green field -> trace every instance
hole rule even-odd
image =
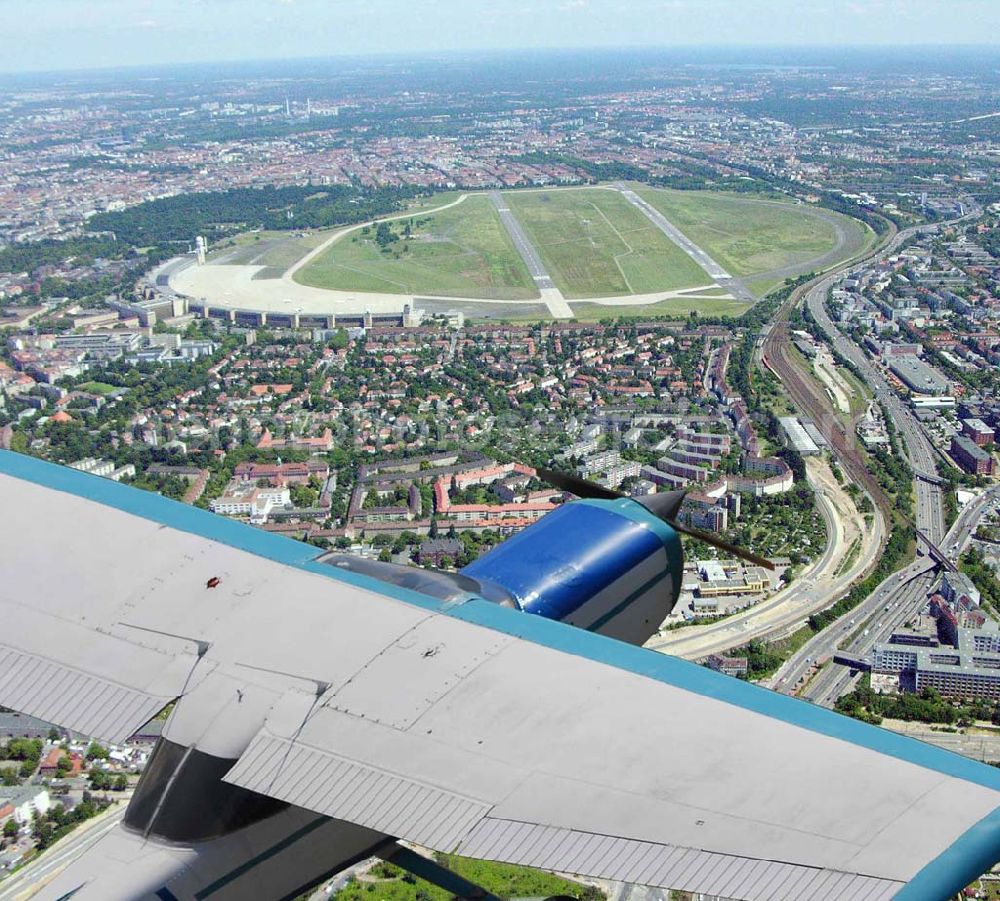
[[[789,202],[773,201],[736,194],[670,190],[635,186],[636,192],[662,213],[682,232],[734,276],[765,276],[752,285],[756,293],[764,293],[765,286],[780,283],[784,278],[814,269],[826,268],[861,251],[873,238],[871,231],[860,222],[825,209]]]
[[[535,246],[553,280],[567,298],[575,299],[668,291],[712,284],[707,274],[634,207],[616,192],[605,189],[508,192],[504,196]]]
[[[486,194],[471,194],[456,205],[435,213],[434,209],[462,197],[456,191],[418,200],[411,216],[384,219],[382,227],[391,229],[390,240],[378,240],[377,224],[351,230],[293,277],[304,285],[337,290],[523,301],[539,297],[535,285]],[[721,301],[709,275],[615,190],[602,188],[508,191],[503,194],[559,289],[570,300],[658,293],[706,286],[688,298],[659,302],[655,308],[609,308],[598,316],[703,313],[737,315],[743,307]],[[660,189],[635,184],[636,191],[757,296],[804,272],[828,268],[865,250],[875,240],[872,231],[858,221],[819,207],[738,194]],[[267,232],[237,238],[224,261],[264,266],[256,278],[274,278],[329,236],[329,232],[295,237]],[[532,315],[530,310],[516,310],[513,316]],[[588,319],[597,311],[581,309]]]
[[[108,395],[123,389],[106,383],[95,381],[91,381],[78,385],[79,390],[93,394],[102,395]]]
[[[538,296],[534,284],[489,199],[483,195],[472,195],[460,204],[437,213],[417,214],[410,219],[387,222],[395,239],[383,247],[378,244],[375,226],[350,232],[294,275],[303,284],[322,288],[371,292],[480,297],[495,299],[530,299]],[[409,223],[410,237],[404,234]]]
[[[435,858],[445,867],[501,898],[522,897],[539,898],[557,895],[600,901],[606,897],[599,890],[538,870],[506,864],[439,854]],[[379,862],[360,879],[353,877],[335,896],[342,901],[449,901],[454,897],[450,892],[411,876],[392,864]]]

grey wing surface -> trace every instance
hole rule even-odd
[[[186,702],[201,697],[215,724],[231,722],[204,750],[238,760],[225,779],[251,790],[437,850],[573,873],[739,898],[936,898],[956,892],[1000,858],[1000,771],[676,659],[473,598],[447,603],[315,563],[317,550],[91,477],[0,453],[0,494],[21,505],[23,523],[3,536],[16,551],[8,583],[26,581],[37,567],[39,589],[30,603],[8,584],[2,600],[129,649],[76,658],[74,673],[147,693],[160,676],[134,677],[131,654],[155,654],[186,671],[181,685],[149,696],[184,695],[165,733],[187,743],[199,738],[198,705]],[[55,647],[23,649],[33,638],[20,627],[2,642],[45,661],[59,660]],[[257,711],[250,725],[232,712]],[[0,704],[17,707],[4,687]]]

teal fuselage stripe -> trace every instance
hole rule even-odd
[[[321,816],[292,833],[271,847],[245,862],[199,891],[194,894],[197,901],[202,901],[267,860],[294,844],[326,823],[330,821],[328,817]]]
[[[955,896],[992,867],[1000,856],[1000,807],[977,823],[964,833],[940,855],[921,870],[894,896],[893,901],[937,901]],[[933,828],[933,824],[929,823],[927,828]]]
[[[333,579],[570,654],[580,656],[760,714],[1000,792],[1000,770],[944,750],[716,672],[704,667],[537,616],[529,615],[476,598],[448,606],[431,597],[314,562],[317,549],[152,494],[12,452],[0,451],[0,472],[89,499],[168,526],[226,544],[272,560]],[[631,501],[586,502],[607,503],[612,510],[621,510],[625,504],[639,512],[630,515],[653,517]]]

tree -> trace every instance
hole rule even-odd
[[[318,498],[318,492],[311,488],[305,485],[296,483],[290,486],[290,497],[294,506],[300,508],[309,508],[315,505]]]
[[[3,836],[8,839],[15,838],[19,832],[19,827],[17,822],[11,816],[4,825],[3,832]]]
[[[107,749],[96,742],[91,742],[86,753],[86,760],[107,759],[109,755]]]
[[[125,774],[118,774],[115,778],[112,787],[113,791],[125,791],[128,786],[128,781]]]

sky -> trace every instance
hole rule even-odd
[[[17,72],[231,60],[415,53],[450,50],[705,45],[987,44],[1000,42],[1000,0],[0,0],[0,71]]]

